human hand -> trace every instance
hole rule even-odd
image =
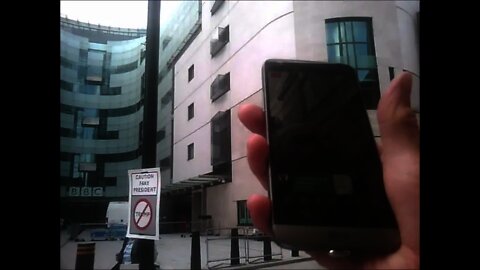
[[[387,91],[382,96],[378,105],[377,112],[381,141],[379,148],[383,169],[385,189],[399,226],[401,241],[401,247],[393,253],[379,257],[334,259],[324,251],[306,251],[320,264],[330,269],[419,269],[419,129],[415,115],[410,105],[410,98],[412,79],[410,73],[404,72],[392,81]],[[240,107],[238,114],[240,120],[253,134],[249,138],[247,144],[247,157],[250,168],[264,188],[268,190],[268,147],[265,137],[265,116],[261,108],[251,104],[245,104]],[[268,197],[253,194],[248,198],[247,206],[253,222],[256,227],[268,235],[272,235],[270,201]]]

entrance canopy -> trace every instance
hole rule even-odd
[[[221,184],[226,182],[225,176],[219,175],[199,175],[199,176],[180,181],[174,183],[168,184],[162,188],[161,192],[166,193],[176,191],[188,191],[205,187]]]

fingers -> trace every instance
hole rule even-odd
[[[377,111],[382,144],[381,155],[383,167],[385,188],[399,225],[402,243],[417,253],[419,250],[419,157],[419,129],[414,111],[410,107],[410,98],[412,79],[410,73],[403,73],[393,80],[388,90],[382,97],[379,103]]]
[[[265,137],[265,116],[263,110],[259,107],[255,105],[251,104],[245,104],[240,106],[238,113],[238,116],[241,122],[252,132],[260,135]]]
[[[268,191],[268,146],[265,137],[266,134],[265,129],[265,116],[263,110],[259,107],[252,104],[245,104],[240,107],[238,113],[239,120],[254,134],[250,136],[247,142],[247,157],[249,165],[253,173],[257,178],[263,187]],[[271,206],[269,198],[264,196],[254,194],[249,197],[247,201],[247,207],[255,227],[259,229],[265,234],[272,235],[271,226],[271,215],[270,208]]]
[[[265,137],[265,118],[263,110],[258,106],[251,104],[244,104],[239,108],[238,115],[240,120],[251,132],[256,133],[249,137],[247,144],[247,157],[249,165],[253,173],[257,178],[265,189],[268,190],[268,170],[267,172],[268,164],[268,146]]]
[[[419,130],[414,111],[410,108],[410,97],[412,82],[412,78],[410,74],[406,72],[403,72],[391,82],[389,88],[382,97],[379,103],[377,113],[380,131],[382,138],[382,150],[391,152],[406,148],[412,150],[419,148]]]
[[[271,206],[269,198],[264,196],[253,194],[248,198],[247,203],[247,207],[249,211],[252,221],[256,228],[260,229],[262,232],[271,236],[273,235],[271,229],[271,221],[270,210]]]
[[[252,134],[249,138],[247,142],[247,157],[249,165],[253,173],[257,178],[263,187],[268,191],[268,146],[265,138],[256,134]]]

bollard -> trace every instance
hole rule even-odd
[[[271,239],[267,236],[266,235],[263,239],[263,245],[264,261],[268,261],[272,260]]]
[[[75,270],[93,270],[94,268],[95,243],[81,243],[77,244],[77,252],[75,266]]]
[[[292,249],[291,252],[291,256],[294,257],[299,257],[299,250],[295,249]]]
[[[201,265],[200,248],[200,235],[198,231],[193,231],[195,232],[192,232],[191,254],[191,270],[197,270],[201,269]]]
[[[138,264],[139,270],[153,270],[155,269],[154,265],[154,261],[155,245],[154,240],[146,239],[138,239],[136,240],[137,244],[137,253],[142,254],[140,257]]]
[[[239,243],[238,234],[238,230],[237,228],[233,228],[232,230],[231,228],[231,252],[230,256],[231,260],[231,265],[238,265],[240,264]]]

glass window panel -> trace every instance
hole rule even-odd
[[[352,44],[348,44],[348,64],[355,68],[356,68],[355,54],[354,45]]]
[[[357,42],[367,42],[367,23],[363,21],[357,21],[353,22],[353,28],[354,40]]]
[[[85,139],[94,139],[94,128],[86,127],[82,127],[83,131],[82,138]]]
[[[95,158],[94,154],[88,153],[83,153],[85,154],[81,154],[80,158],[80,162],[95,162]]]
[[[345,37],[345,24],[344,22],[340,22],[339,25],[340,29],[340,33],[339,42],[345,42],[346,38]]]
[[[97,66],[91,65],[93,66],[88,66],[87,76],[102,77],[102,68],[101,66]]]
[[[89,51],[88,54],[88,65],[90,66],[94,65],[99,66],[103,66],[104,52]]]
[[[354,41],[352,31],[352,22],[345,22],[346,41],[347,42],[352,42]]]
[[[368,51],[367,48],[368,48],[366,43],[362,43],[360,44],[355,44],[355,48],[356,54],[357,56],[362,55],[368,55]]]
[[[86,84],[88,85],[83,85],[79,87],[80,89],[80,93],[93,95],[97,94],[97,93],[99,89],[99,85],[90,85]]]
[[[376,60],[375,56],[369,55],[357,55],[356,60],[357,58],[357,67],[360,68],[376,68]]]
[[[340,61],[340,45],[330,45],[327,47],[328,55],[329,62],[335,63],[339,63]]]
[[[83,111],[83,116],[86,117],[97,117],[98,115],[98,109],[86,108],[84,108]]]
[[[378,79],[378,77],[376,73],[376,69],[360,69],[358,70],[357,71],[358,77],[360,82],[376,82]]]
[[[357,67],[360,68],[376,68],[376,60],[375,55],[370,55],[369,47],[366,43],[364,44],[356,44],[355,46],[357,57]]]
[[[340,47],[340,52],[339,63],[341,63],[348,64],[348,60],[347,56],[348,58],[347,46],[346,44],[342,44]]]
[[[358,79],[360,82],[365,80],[368,74],[368,70],[357,70]]]
[[[326,24],[327,36],[327,44],[333,43],[337,43],[339,42],[338,29],[338,23],[328,23]]]
[[[74,155],[73,167],[72,174],[73,172],[72,176],[73,178],[77,178],[81,176],[80,175],[78,171],[79,165],[79,157],[80,159],[79,155]]]

